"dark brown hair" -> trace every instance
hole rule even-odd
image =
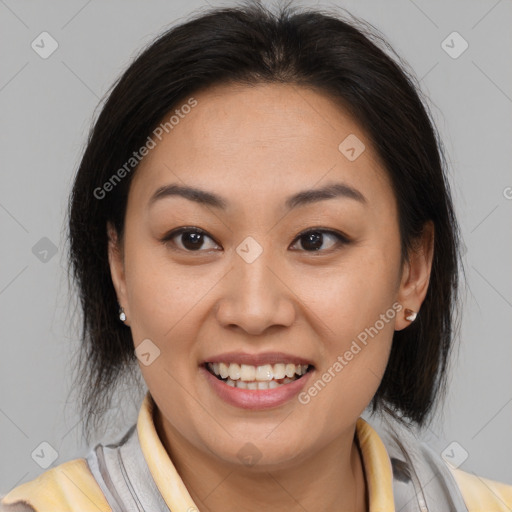
[[[435,229],[434,257],[429,288],[417,320],[404,330],[395,332],[386,372],[371,404],[373,412],[385,410],[406,423],[424,424],[445,387],[448,358],[452,346],[459,266],[458,230],[445,171],[446,165],[440,140],[418,84],[404,63],[371,25],[355,18],[324,11],[285,6],[275,13],[256,3],[249,2],[236,7],[210,9],[166,31],[142,51],[112,87],[90,134],[75,180],[69,204],[70,275],[75,279],[83,312],[81,356],[76,384],[80,387],[86,433],[108,407],[112,392],[122,376],[137,367],[131,331],[118,320],[118,306],[108,264],[106,223],[112,221],[122,241],[128,192],[136,166],[101,199],[95,191],[110,179],[144,143],[166,114],[199,90],[221,83],[255,84],[276,82],[306,86],[324,92],[347,108],[368,136],[390,176],[398,206],[402,253],[405,258],[427,221],[432,221]]]

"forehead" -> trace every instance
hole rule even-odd
[[[336,103],[327,95],[315,90],[288,84],[259,84],[254,86],[219,85],[192,95],[197,105],[172,119],[176,122],[159,140],[154,138],[156,145],[144,158],[135,174],[130,191],[132,201],[147,203],[157,187],[172,183],[178,183],[215,191],[220,195],[231,198],[230,204],[255,198],[264,199],[267,204],[278,201],[296,191],[320,186],[327,182],[341,182],[358,189],[371,199],[394,201],[388,177],[368,138],[359,125],[340,104]],[[163,120],[164,124],[180,107],[179,103]],[[185,98],[181,105],[186,104],[189,98]]]

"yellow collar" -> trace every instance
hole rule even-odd
[[[137,424],[137,430],[142,451],[154,480],[167,506],[172,510],[196,510],[197,506],[193,501],[184,484],[160,440],[153,421],[154,402],[149,392],[147,392],[139,412]],[[393,480],[391,464],[385,446],[375,430],[364,419],[358,418],[356,425],[356,433],[361,450],[368,491],[370,512],[395,512],[393,493]]]

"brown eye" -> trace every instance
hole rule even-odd
[[[219,247],[213,239],[202,229],[191,227],[182,227],[167,234],[162,240],[165,245],[172,246],[177,249],[188,252],[199,252],[212,250]],[[299,250],[303,250],[307,252],[317,252],[328,251],[337,246],[349,244],[350,240],[345,236],[340,233],[331,230],[319,229],[314,229],[302,233],[294,240],[298,241],[294,245],[300,242]]]
[[[334,231],[328,230],[319,230],[310,230],[299,235],[296,240],[300,241],[303,250],[310,252],[320,251],[321,249],[328,250],[338,245],[345,245],[350,242],[346,237]],[[327,243],[327,248],[323,245]],[[331,242],[326,242],[330,239]]]
[[[193,228],[189,227],[187,228],[180,228],[166,235],[162,240],[166,245],[171,244],[177,247],[178,249],[191,252],[197,252],[203,250],[210,250],[218,246],[215,242],[212,247],[208,247],[208,243],[204,243],[208,240],[214,242],[212,238],[204,231],[198,228]]]

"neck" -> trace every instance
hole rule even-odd
[[[351,432],[341,436],[325,447],[299,462],[278,467],[255,465],[230,464],[193,446],[169,425],[163,421],[160,412],[155,412],[155,425],[161,441],[194,501],[201,511],[216,512],[237,512],[259,510],[274,512],[285,510],[292,512],[298,511],[333,512],[347,511],[354,512],[366,512],[368,508],[368,498],[361,455],[354,435],[355,425]]]

